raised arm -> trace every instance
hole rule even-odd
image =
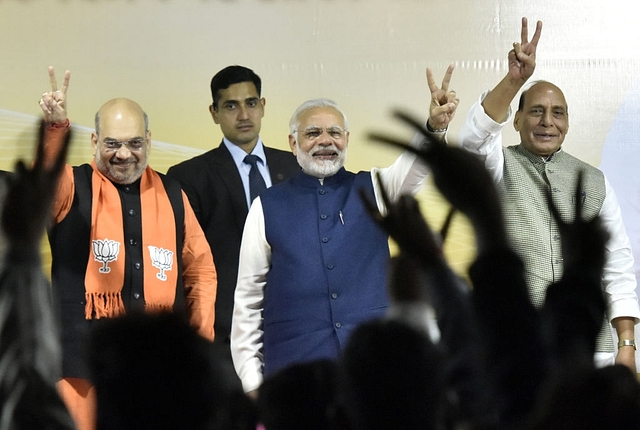
[[[454,67],[453,63],[447,68],[440,88],[436,83],[431,69],[427,68],[427,80],[431,94],[429,117],[425,128],[424,122],[417,126],[420,131],[414,135],[411,144],[415,149],[422,146],[425,139],[436,140],[444,143],[448,126],[455,115],[459,102],[455,92],[449,89]],[[377,200],[380,205],[380,209],[384,211],[384,206],[379,194],[379,184],[383,184],[389,196],[391,201],[395,201],[401,194],[410,194],[415,195],[425,183],[429,171],[425,164],[419,161],[412,152],[404,151],[391,166],[379,169],[372,169],[372,175]]]
[[[59,155],[63,148],[64,137],[70,130],[67,114],[67,94],[70,78],[70,72],[66,70],[62,86],[58,88],[54,67],[49,66],[48,71],[51,90],[43,93],[38,103],[43,111],[44,119],[43,127],[44,131],[42,155],[44,165],[49,168],[55,159],[59,159]],[[59,222],[65,217],[73,201],[74,194],[73,175],[71,167],[67,164],[63,169],[58,182],[58,187],[52,207],[52,211],[55,221]]]
[[[489,92],[483,101],[482,104],[487,115],[495,121],[499,123],[506,121],[508,114],[510,104],[522,87],[532,75],[535,69],[536,63],[536,52],[542,29],[542,22],[538,20],[535,32],[531,41],[528,40],[528,23],[527,18],[522,17],[521,39],[521,43],[514,42],[512,49],[508,52],[508,71],[506,75],[497,85],[493,90]]]

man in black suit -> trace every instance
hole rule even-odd
[[[228,343],[234,302],[234,294],[237,277],[239,252],[244,223],[251,201],[249,187],[249,173],[252,167],[243,160],[249,153],[258,156],[257,167],[266,187],[282,182],[299,171],[299,165],[291,152],[264,147],[259,135],[266,100],[261,95],[261,79],[252,70],[245,67],[234,65],[221,70],[211,79],[211,90],[213,102],[209,109],[214,122],[220,125],[224,138],[219,147],[169,168],[167,175],[179,181],[187,195],[209,243],[213,254],[218,276],[215,325],[216,341]]]

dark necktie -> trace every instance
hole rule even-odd
[[[258,156],[249,154],[242,160],[246,163],[252,165],[249,174],[249,181],[250,203],[263,191],[267,188],[264,180],[258,169],[257,163],[260,158]]]

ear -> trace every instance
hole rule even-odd
[[[91,141],[93,152],[94,157],[95,155],[97,150],[98,138],[97,134],[94,131],[91,135]]]
[[[208,106],[209,110],[215,124],[219,124],[220,123],[218,117],[218,111],[215,109],[214,108],[213,104],[212,104]]]
[[[295,137],[294,136],[290,134],[288,137],[289,139],[289,144],[293,154],[297,156],[296,143]]]
[[[347,147],[349,142],[350,133],[348,130],[345,134],[345,148]]]
[[[151,139],[152,135],[151,136],[151,131],[149,130],[146,135],[147,145],[147,152],[149,153],[151,149],[151,145],[152,141]]]
[[[262,111],[261,118],[264,117],[264,109],[266,105],[266,100],[263,96],[260,100],[260,103],[262,107]]]
[[[520,111],[517,111],[514,117],[513,124],[514,128],[518,133],[520,129],[520,122],[521,120]]]

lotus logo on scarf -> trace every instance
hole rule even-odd
[[[116,241],[110,240],[105,238],[104,240],[92,240],[92,247],[95,260],[103,263],[103,267],[99,268],[99,272],[105,274],[109,273],[111,269],[108,265],[108,263],[117,260],[118,255],[119,253],[120,243]]]
[[[164,249],[153,246],[148,246],[152,263],[152,265],[160,270],[160,272],[156,274],[157,278],[163,281],[166,281],[167,277],[164,270],[171,270],[173,262],[173,251]]]

